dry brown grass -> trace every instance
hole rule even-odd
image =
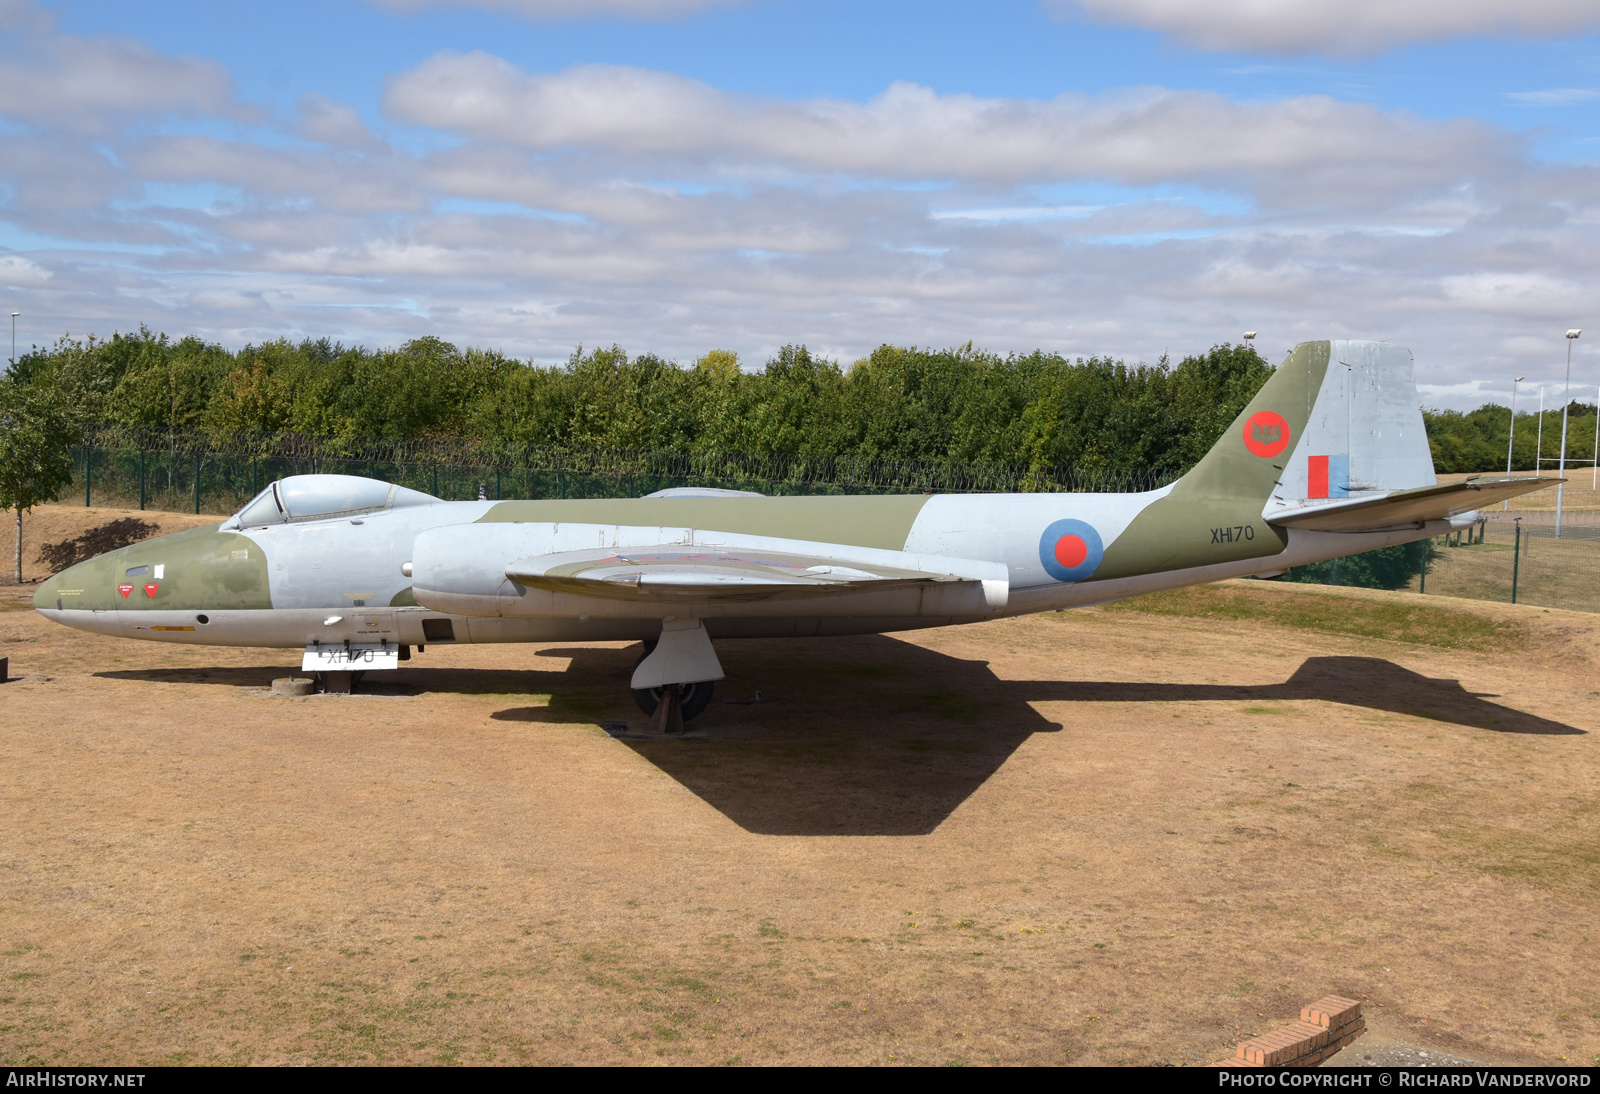
[[[1590,1061],[1600,1050],[1600,764],[1592,617],[1457,602],[1423,607],[1482,614],[1472,648],[1429,641],[1429,617],[1405,614],[1399,639],[1337,632],[1338,604],[1366,623],[1413,596],[1240,583],[1135,610],[1089,610],[895,638],[723,644],[722,700],[764,695],[762,705],[715,705],[705,717],[722,739],[673,743],[611,740],[595,720],[639,717],[620,688],[636,652],[628,648],[430,647],[378,694],[275,701],[259,688],[294,664],[292,653],[167,647],[66,632],[25,611],[0,614],[0,647],[21,679],[0,688],[0,1059],[8,1063],[573,1062],[915,1063],[1210,1062],[1327,991],[1366,997],[1378,1032],[1481,1060]],[[1323,630],[1285,625],[1309,612]]]

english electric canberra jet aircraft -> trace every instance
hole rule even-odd
[[[224,523],[143,541],[74,566],[42,583],[33,602],[51,620],[95,633],[169,642],[304,649],[303,667],[347,688],[351,671],[393,668],[424,644],[644,640],[647,651],[630,680],[641,707],[669,725],[703,710],[722,671],[711,640],[726,637],[788,638],[902,631],[1109,602],[1149,592],[1249,575],[1276,576],[1291,567],[1461,530],[1478,521],[1477,509],[1560,481],[1533,477],[1436,485],[1408,349],[1378,341],[1316,341],[1298,345],[1200,463],[1174,484],[1146,492],[773,497],[701,488],[670,489],[638,499],[449,502],[381,481],[332,474],[279,479]]]

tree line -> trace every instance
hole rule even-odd
[[[965,346],[941,351],[886,345],[848,366],[788,345],[757,370],[746,370],[731,351],[713,350],[683,366],[650,353],[632,356],[620,347],[579,349],[561,366],[531,365],[494,352],[423,337],[387,351],[345,346],[327,340],[275,341],[234,351],[190,337],[175,340],[143,329],[106,340],[68,338],[19,358],[11,374],[16,385],[53,390],[81,423],[302,433],[351,437],[465,436],[501,442],[925,459],[1113,469],[1186,467],[1199,459],[1272,371],[1252,348],[1223,345],[1176,363],[1134,364],[1098,357],[1071,359],[1045,352],[1000,356]]]
[[[1561,446],[1562,408],[1559,404],[1542,412],[1521,410],[1516,415],[1514,436],[1510,434],[1512,415],[1509,407],[1487,403],[1472,411],[1423,411],[1436,469],[1440,473],[1505,471],[1509,445],[1513,471],[1536,471],[1542,454],[1544,471],[1554,473]],[[1574,400],[1567,405],[1567,460],[1586,466],[1594,459],[1596,436],[1596,406]]]
[[[650,353],[632,356],[620,347],[577,349],[562,366],[536,366],[488,349],[461,348],[430,336],[382,351],[321,340],[267,342],[233,351],[194,337],[174,338],[142,329],[103,340],[65,338],[18,358],[6,383],[61,405],[75,423],[392,438],[455,436],[518,443],[989,462],[1036,467],[1185,470],[1201,457],[1273,371],[1252,347],[1223,344],[1173,363],[1133,364],[1102,357],[1072,358],[1042,351],[1001,356],[967,346],[940,350],[885,345],[847,366],[791,345],[752,371],[729,351],[714,350],[682,366]],[[1509,410],[1490,404],[1471,412],[1424,411],[1437,471],[1483,472],[1504,468]],[[1569,413],[1569,456],[1589,456],[1593,447],[1595,407],[1574,402]],[[1532,471],[1540,432],[1536,414],[1518,414],[1513,467]],[[1553,457],[1559,446],[1559,407],[1544,414],[1543,454]]]

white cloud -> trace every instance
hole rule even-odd
[[[31,0],[0,0],[0,26],[11,32],[44,33],[54,28],[55,20],[50,14],[42,10]]]
[[[355,148],[376,146],[378,142],[353,107],[335,102],[318,93],[310,92],[302,97],[299,105],[303,135],[314,141],[338,146]]]
[[[610,17],[628,19],[655,20],[681,18],[710,8],[744,2],[742,0],[372,0],[378,7],[402,14],[413,14],[424,10],[472,8],[533,20],[572,20]]]
[[[51,272],[19,255],[0,255],[0,284],[15,286],[34,285],[48,281],[51,277]]]
[[[1350,193],[1392,192],[1459,176],[1468,165],[1490,165],[1512,142],[1471,121],[1435,123],[1317,95],[1264,103],[1243,103],[1209,92],[1139,89],[1097,96],[1066,95],[1050,100],[989,99],[963,94],[940,95],[920,85],[898,82],[864,105],[827,99],[796,103],[734,96],[683,76],[619,66],[580,66],[558,74],[526,73],[490,54],[441,52],[390,83],[385,109],[403,121],[542,151],[589,151],[626,159],[669,163],[698,174],[819,173],[887,179],[957,179],[993,185],[1096,177],[1136,185],[1165,181],[1260,180],[1343,202]]]
[[[1283,54],[1367,55],[1398,46],[1471,36],[1507,33],[1534,36],[1586,32],[1600,26],[1600,6],[1592,0],[1212,0],[1203,4],[1187,0],[1045,0],[1050,7],[1067,16],[1081,12],[1095,21],[1155,29],[1201,49]]]
[[[239,116],[242,112],[234,100],[233,81],[223,67],[195,57],[169,57],[138,43],[119,39],[57,36],[39,39],[27,37],[0,64],[0,115],[20,122],[98,134],[111,132],[119,120],[138,115]]]
[[[1506,93],[1506,98],[1519,103],[1536,106],[1565,106],[1590,101],[1600,96],[1600,92],[1592,89],[1558,88],[1519,92]]]

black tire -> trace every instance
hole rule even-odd
[[[709,681],[678,685],[682,718],[686,722],[702,713],[710,703],[714,692],[714,683]],[[636,704],[647,717],[654,715],[664,693],[664,688],[633,689],[633,694]],[[647,641],[635,667],[653,652],[657,642]]]
[[[702,713],[710,703],[714,692],[714,683],[709,681],[678,685],[683,720],[687,722]],[[664,688],[633,689],[633,695],[636,703],[646,716],[653,716],[664,693]]]

